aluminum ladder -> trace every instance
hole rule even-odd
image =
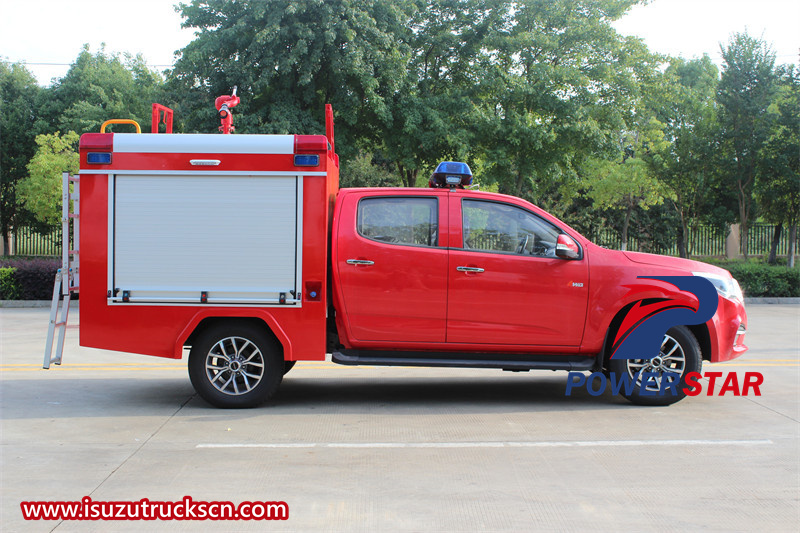
[[[70,175],[65,171],[62,175],[62,266],[56,273],[51,308],[47,341],[45,350],[43,368],[48,370],[51,364],[61,365],[66,330],[72,292],[79,292],[79,218],[79,177]],[[53,346],[57,330],[58,340],[53,354]],[[71,248],[70,230],[71,226],[74,246]],[[73,192],[70,192],[70,184],[73,184]]]

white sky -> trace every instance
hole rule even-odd
[[[706,52],[716,64],[721,65],[720,43],[727,44],[732,34],[747,31],[751,36],[762,38],[772,46],[778,64],[800,64],[800,0],[654,0],[649,4],[632,8],[627,15],[613,25],[621,34],[641,36],[652,51],[691,59],[700,57]]]
[[[49,85],[51,78],[63,76],[80,51],[83,44],[88,43],[93,54],[105,43],[108,52],[142,53],[149,65],[160,71],[169,67],[174,59],[173,53],[192,40],[193,30],[180,28],[182,19],[172,6],[178,2],[171,0],[0,0],[0,57],[13,62],[24,61],[42,85]],[[719,64],[719,43],[727,43],[732,33],[748,30],[751,35],[764,38],[777,54],[777,63],[800,63],[800,0],[654,0],[648,5],[636,7],[614,26],[622,33],[642,37],[651,50],[687,58],[699,57],[706,53]]]

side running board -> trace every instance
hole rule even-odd
[[[479,353],[447,352],[414,352],[386,351],[342,350],[332,352],[332,361],[337,364],[353,366],[359,365],[382,366],[450,367],[463,368],[494,368],[512,371],[545,370],[590,371],[595,369],[598,358],[594,356],[570,355]]]

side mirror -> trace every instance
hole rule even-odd
[[[557,257],[571,260],[580,258],[580,249],[577,243],[572,238],[565,234],[561,234],[558,236],[555,253]]]

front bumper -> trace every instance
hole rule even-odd
[[[718,308],[714,317],[707,323],[708,327],[711,346],[710,360],[712,363],[726,361],[736,358],[742,355],[749,348],[744,344],[747,327],[747,317],[744,305],[742,302],[732,300],[719,296]]]

